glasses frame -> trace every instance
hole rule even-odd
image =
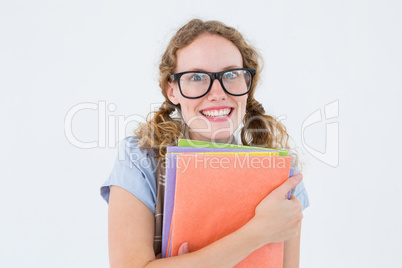
[[[256,69],[244,68],[234,68],[236,69],[231,69],[219,72],[215,72],[195,71],[189,71],[178,73],[171,75],[171,80],[173,81],[177,81],[181,95],[186,98],[191,99],[197,99],[202,97],[206,95],[211,90],[212,86],[213,83],[215,79],[218,79],[222,88],[224,91],[226,93],[233,96],[242,96],[248,94],[250,91],[253,83],[253,79],[256,73]],[[201,73],[209,75],[210,79],[210,84],[208,88],[205,93],[197,97],[190,97],[183,94],[180,83],[180,79],[182,75],[186,74],[188,73]],[[233,94],[227,91],[223,84],[222,77],[224,73],[232,71],[237,71],[235,70],[249,71],[251,75],[251,79],[249,88],[248,88],[247,92],[240,94]]]

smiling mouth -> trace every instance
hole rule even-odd
[[[220,109],[212,110],[214,109],[208,110],[199,111],[206,117],[209,118],[221,118],[228,117],[231,113],[233,110],[233,108],[223,108],[225,109]]]

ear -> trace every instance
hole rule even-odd
[[[180,94],[175,86],[172,82],[168,82],[165,91],[166,89],[167,96],[171,102],[175,105],[178,105],[179,103],[179,101],[177,97],[176,98],[177,94]]]

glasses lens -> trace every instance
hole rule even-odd
[[[201,96],[205,94],[211,84],[211,79],[209,75],[205,73],[197,72],[190,72],[181,75],[179,82],[182,93],[185,97],[196,98]],[[231,94],[236,95],[242,95],[246,94],[249,90],[251,86],[252,80],[252,75],[250,71],[246,70],[229,70],[231,71],[224,72],[221,78],[225,90]]]
[[[211,80],[209,75],[204,73],[190,72],[192,73],[187,73],[182,75],[180,78],[180,86],[184,96],[191,97],[198,97],[204,94],[208,89],[210,84],[210,80]]]
[[[225,88],[228,92],[232,94],[237,95],[245,94],[250,89],[251,85],[251,78],[252,76],[250,72],[246,70],[233,70],[231,71],[225,72],[222,77],[222,81]]]

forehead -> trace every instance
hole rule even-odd
[[[177,51],[177,59],[176,72],[181,72],[195,70],[201,70],[205,71],[216,72],[231,68],[239,68],[243,67],[243,63],[241,54],[238,48],[230,41],[218,35],[206,34],[202,34],[187,46]]]

